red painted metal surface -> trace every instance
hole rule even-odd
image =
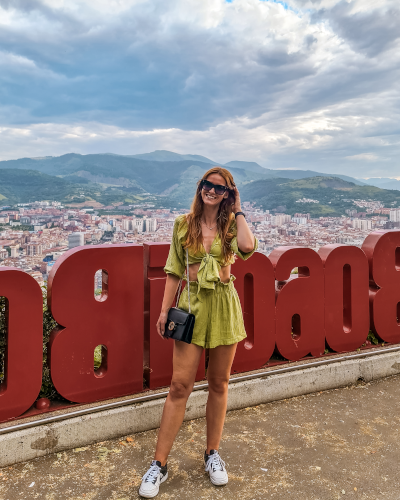
[[[160,314],[166,279],[166,275],[163,270],[167,259],[170,243],[149,243],[144,245],[144,266],[145,277],[144,281],[145,327],[144,340],[145,338],[144,355],[144,374],[148,387],[151,389],[170,385],[172,374],[172,365],[173,341],[169,339],[162,340],[159,336],[155,327]],[[205,378],[205,352],[203,352],[196,377],[197,381]]]
[[[323,265],[320,257],[313,249],[298,247],[281,247],[271,252],[270,259],[275,269],[275,278],[278,282],[276,293],[276,346],[280,354],[288,360],[297,361],[310,353],[314,356],[321,356],[324,352],[325,347],[324,328],[324,284]],[[298,275],[290,275],[291,271],[298,266]]]
[[[141,391],[143,387],[143,248],[138,245],[116,245],[108,246],[101,245],[88,247],[78,247],[71,250],[58,259],[50,274],[48,288],[49,308],[60,327],[51,333],[49,345],[51,378],[56,388],[61,395],[70,401],[84,403],[125,395]],[[102,301],[94,298],[94,275],[100,268],[108,273],[108,285],[103,287]],[[99,345],[105,346],[102,364],[98,370],[94,371],[94,349]]]
[[[39,394],[42,381],[43,336],[42,317],[42,293],[40,287],[32,277],[20,270],[0,266],[0,296],[6,297],[7,301],[6,310],[7,334],[6,343],[4,381],[0,386],[0,421],[4,421],[22,414],[34,403]]]
[[[325,277],[325,337],[330,348],[337,352],[351,351],[360,347],[366,340],[369,330],[369,295],[368,262],[364,252],[357,247],[334,245],[327,245],[318,250],[324,265]]]
[[[396,343],[400,342],[400,231],[391,231],[389,232],[374,232],[367,236],[361,248],[366,254],[369,263],[370,297],[371,329],[384,341],[389,342]]]
[[[35,408],[39,410],[47,410],[50,408],[51,402],[48,398],[39,398],[35,403]]]
[[[232,273],[236,278],[234,283],[241,301],[247,337],[244,342],[239,343],[232,368],[232,373],[238,373],[258,369],[268,362],[275,348],[275,302],[274,269],[269,259],[261,253],[256,253],[247,261],[237,260],[232,267]]]
[[[55,400],[51,400],[49,407],[44,407],[41,405],[40,409],[36,408],[36,404],[38,399],[28,410],[21,414],[17,415],[13,418],[7,419],[8,422],[12,421],[14,422],[22,419],[29,418],[34,416],[41,415],[48,413],[50,413],[61,410],[68,409],[81,406],[81,403],[72,403],[64,401]]]
[[[257,253],[248,261],[237,261],[231,270],[237,277],[235,284],[242,304],[248,338],[239,345],[233,368],[235,373],[257,369],[268,363],[282,362],[269,360],[275,348],[285,359],[292,360],[324,355],[325,339],[333,350],[342,352],[362,347],[368,332],[368,283],[372,330],[385,342],[400,342],[400,231],[370,233],[361,250],[355,247],[331,245],[321,248],[318,253],[306,248],[282,247],[273,251],[269,258]],[[58,391],[69,401],[84,403],[137,393],[143,391],[143,373],[149,388],[153,389],[169,385],[171,379],[173,342],[159,339],[155,327],[161,306],[165,283],[164,266],[169,248],[169,243],[154,243],[143,246],[123,245],[79,247],[68,252],[58,260],[50,274],[48,296],[50,308],[60,327],[52,333],[49,345],[51,377]],[[5,381],[0,387],[0,422],[65,407],[65,402],[37,402],[38,409],[33,406],[40,390],[42,366],[42,300],[40,286],[28,275],[16,269],[0,268],[0,295],[7,297],[9,305]],[[103,292],[98,298],[94,298],[94,273],[103,268]],[[99,345],[104,345],[102,366],[95,372],[93,364],[94,348]],[[205,378],[204,353],[196,380]],[[21,363],[21,349],[31,354]],[[289,275],[294,266],[299,268],[299,276]]]

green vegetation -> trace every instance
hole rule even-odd
[[[14,231],[34,231],[34,229],[33,225],[23,225],[19,224],[21,225],[15,225],[11,226],[7,225],[8,226],[3,226],[3,231],[6,227],[6,229]]]
[[[6,333],[7,329],[6,318],[7,299],[4,297],[0,297],[0,380],[2,383],[4,376],[4,360],[5,356],[6,338]]]
[[[255,181],[242,186],[240,190],[242,201],[252,201],[264,209],[272,210],[282,207],[278,210],[292,215],[296,213],[310,213],[312,217],[328,216],[337,217],[345,214],[345,209],[355,209],[360,212],[366,210],[355,206],[351,200],[382,201],[386,207],[395,202],[400,202],[400,191],[392,190],[385,190],[372,186],[361,186],[333,177],[315,177],[304,179],[295,180],[283,179],[271,179]],[[305,198],[319,201],[319,203],[298,203],[297,201]]]
[[[39,397],[46,397],[50,399],[63,399],[56,390],[51,380],[49,366],[47,362],[48,357],[47,354],[47,348],[51,332],[58,326],[47,306],[47,286],[42,286],[43,306],[43,365],[42,386],[40,392]]]
[[[11,205],[37,200],[55,200],[66,204],[90,206],[98,210],[100,204],[106,207],[116,204],[134,204],[143,201],[152,203],[155,208],[188,209],[194,196],[197,182],[210,167],[210,163],[192,155],[186,155],[182,161],[167,152],[158,152],[155,156],[146,156],[147,160],[138,155],[134,157],[103,154],[83,155],[70,154],[33,160],[29,158],[0,162],[0,191],[3,201]],[[262,208],[293,214],[297,212],[310,213],[312,217],[344,215],[346,209],[366,210],[356,208],[350,199],[379,200],[387,206],[400,206],[400,191],[382,189],[369,185],[359,185],[358,181],[345,176],[329,176],[315,172],[297,170],[277,171],[265,169],[247,162],[230,162],[229,167],[239,187],[242,201],[252,201]],[[295,203],[302,198],[316,200],[320,203]],[[162,159],[169,157],[176,159],[169,161],[155,161],[161,154]]]
[[[26,203],[30,201],[43,200],[62,200],[79,195],[78,189],[66,181],[57,177],[48,175],[32,170],[4,169],[0,169],[0,189],[2,194],[10,205],[14,205],[18,203]]]
[[[367,338],[367,340],[374,344],[374,345],[378,345],[379,344],[379,340],[372,331],[369,331]]]
[[[100,345],[96,347],[94,351],[94,369],[98,369],[101,365],[102,361],[102,346]]]

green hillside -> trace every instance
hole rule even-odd
[[[136,201],[136,197],[131,191],[142,191],[141,189],[133,188],[126,188],[104,187],[95,183],[77,184],[62,178],[45,174],[34,170],[16,169],[0,169],[0,202],[3,204],[14,205],[18,203],[27,203],[31,201],[39,201],[43,200],[52,201],[59,201],[63,203],[78,203],[94,201],[98,202],[104,205],[109,205],[116,202],[125,203],[127,200]],[[71,175],[71,179],[75,178]]]
[[[354,205],[351,200],[382,201],[386,207],[400,205],[400,192],[396,190],[386,190],[371,186],[360,186],[335,177],[314,177],[300,180],[278,179],[270,179],[251,182],[241,187],[241,198],[245,201],[252,201],[264,209],[283,211],[289,214],[299,213],[309,213],[313,216],[339,216],[344,215],[346,209],[355,209],[361,212],[366,210]],[[305,198],[320,202],[318,203],[301,203],[297,201]]]
[[[72,153],[57,157],[48,157],[35,159],[27,158],[0,162],[0,170],[4,168],[37,170],[48,175],[58,176],[73,180],[73,182],[86,184],[89,182],[103,185],[103,187],[112,186],[120,186],[124,192],[135,194],[146,192],[157,194],[161,193],[175,184],[180,175],[193,165],[200,167],[204,171],[208,170],[212,165],[197,160],[169,161],[152,161],[116,155],[104,154],[82,155]]]
[[[86,155],[69,154],[59,157],[49,157],[34,159],[29,158],[0,162],[0,172],[14,172],[14,178],[22,179],[25,174],[28,178],[36,169],[41,176],[42,190],[37,192],[41,200],[48,192],[48,196],[64,202],[70,201],[76,194],[83,201],[93,200],[106,205],[136,201],[138,196],[143,197],[150,195],[157,198],[151,202],[168,206],[189,207],[196,188],[196,182],[212,166],[208,163],[193,160],[175,161],[150,161],[115,155]],[[238,183],[247,182],[263,178],[259,173],[240,169],[231,169]],[[22,185],[18,188],[17,182],[8,196],[10,204],[14,200],[25,200],[27,196]],[[46,185],[64,185],[64,191],[50,189],[46,192]]]
[[[137,194],[142,191],[156,194],[160,194],[175,185],[177,179],[189,168],[195,166],[205,171],[211,167],[212,160],[198,155],[181,155],[167,151],[154,151],[156,152],[130,156],[125,156],[113,154],[93,154],[83,155],[71,153],[57,157],[23,158],[15,160],[0,161],[0,169],[7,168],[36,170],[46,174],[65,177],[75,183],[85,184],[89,182],[109,186],[121,186],[133,194]],[[273,178],[298,179],[319,176],[329,177],[329,175],[312,171],[298,170],[274,170],[263,168],[255,162],[237,161],[231,161],[225,166],[234,173],[237,183],[262,178]],[[341,179],[362,185],[362,182],[347,176],[337,175]]]
[[[135,203],[146,200],[157,206],[173,208],[189,208],[196,189],[197,182],[210,167],[208,163],[193,160],[175,161],[150,161],[114,155],[84,155],[68,154],[60,157],[35,159],[24,159],[4,162],[0,162],[0,203],[12,205],[37,200],[53,200],[68,204],[75,204],[95,202],[104,205]],[[360,186],[337,177],[318,176],[296,179],[270,177],[272,171],[259,172],[246,168],[235,168],[240,165],[246,166],[246,162],[234,162],[236,167],[230,169],[240,190],[242,201],[255,201],[263,209],[283,211],[287,213],[305,212],[317,216],[329,215],[336,216],[344,215],[346,208],[356,208],[351,199],[378,200],[388,206],[400,206],[400,191],[382,189],[369,185]],[[304,198],[314,200],[319,203],[299,203]],[[4,168],[7,164],[17,168]],[[36,169],[26,169],[33,164]],[[42,173],[38,168],[48,171]]]
[[[0,192],[1,202],[12,205],[18,203],[26,203],[30,201],[41,200],[71,200],[80,196],[80,188],[64,180],[57,177],[51,176],[32,170],[4,169],[0,169]]]

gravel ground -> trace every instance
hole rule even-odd
[[[264,499],[295,500],[331,500],[345,498],[400,500],[400,494],[398,474],[400,433],[399,426],[400,376],[394,376],[380,381],[337,389],[230,412],[227,416],[225,431],[220,452],[227,464],[230,484],[219,488],[212,486],[201,462],[205,446],[205,419],[200,419],[184,423],[169,459],[169,478],[161,487],[158,499],[199,499],[260,500]],[[157,434],[155,430],[47,456],[0,470],[0,500],[34,499],[53,500],[74,499],[97,500],[126,500],[139,498],[137,491],[141,478],[152,458]]]

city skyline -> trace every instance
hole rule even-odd
[[[100,214],[97,210],[90,208],[66,207],[57,202],[36,201],[38,202],[20,204],[13,209],[3,209],[0,214],[0,258],[3,266],[21,269],[30,275],[42,285],[46,283],[49,273],[57,259],[76,246],[89,245],[140,244],[171,241],[175,218],[188,210],[172,210],[168,208],[156,207],[150,203],[132,205],[119,212],[116,206],[113,214]],[[394,229],[400,227],[400,209],[396,207],[386,209],[380,201],[353,200],[354,209],[348,210],[345,217],[320,217],[312,218],[309,213],[296,213],[292,216],[288,214],[268,211],[255,207],[251,202],[243,202],[243,208],[246,212],[248,223],[259,241],[258,251],[268,256],[275,248],[286,246],[293,246],[311,248],[316,251],[321,247],[328,244],[353,245],[361,247],[366,236],[375,229]]]

